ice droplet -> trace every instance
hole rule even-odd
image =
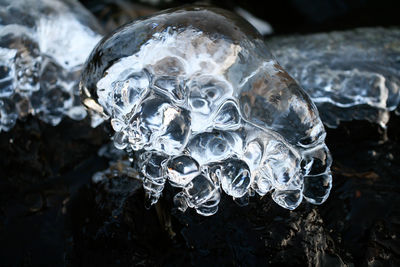
[[[300,205],[301,202],[303,197],[302,192],[299,188],[295,190],[276,190],[272,193],[272,197],[275,202],[279,205],[286,209],[293,210]]]
[[[217,165],[211,168],[212,174],[221,182],[221,186],[225,193],[234,197],[235,198],[240,198],[244,196],[247,192],[250,186],[251,180],[250,172],[249,168],[245,162],[241,160],[235,159],[230,159],[217,164]]]
[[[218,204],[220,200],[220,195],[218,189],[212,181],[205,175],[201,174],[197,176],[184,188],[182,196],[186,202],[189,207],[194,207],[199,214],[207,216],[211,215],[216,213],[218,209]]]
[[[143,157],[142,162],[138,163],[141,167],[141,172],[143,176],[143,186],[146,191],[146,206],[148,209],[152,205],[157,202],[161,194],[165,184],[166,179],[164,171],[164,166],[167,159],[164,155],[153,153],[146,153]]]
[[[195,176],[199,174],[199,164],[192,158],[186,155],[182,155],[174,158],[169,161],[167,165],[167,171],[169,180],[171,184],[177,187],[183,187],[187,185]]]
[[[304,179],[304,185],[303,194],[306,200],[313,204],[320,204],[324,202],[327,198],[329,194],[329,192],[332,186],[332,182],[331,173],[329,172],[330,173],[326,173],[313,176],[305,176]]]
[[[226,11],[212,7],[196,6],[166,11],[144,19],[132,22],[119,29],[103,40],[92,53],[83,72],[80,90],[83,104],[92,112],[104,118],[110,118],[112,127],[116,132],[113,143],[120,149],[135,150],[142,168],[143,185],[150,204],[155,203],[160,196],[166,180],[179,191],[174,198],[174,202],[182,212],[189,207],[204,215],[211,215],[217,212],[222,191],[232,196],[239,205],[246,205],[254,191],[261,195],[271,192],[273,200],[284,208],[293,209],[301,203],[304,194],[306,200],[316,204],[322,203],[329,192],[330,175],[313,183],[312,175],[329,174],[330,162],[329,152],[324,144],[325,131],[314,105],[306,94],[272,57],[259,34],[243,19]],[[146,73],[141,83],[132,83],[129,77],[133,73]],[[303,184],[306,176],[308,184]]]

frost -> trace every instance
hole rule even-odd
[[[119,29],[101,42],[92,53],[83,72],[80,87],[83,104],[100,119],[109,120],[115,132],[113,139],[116,147],[131,153],[133,162],[139,167],[148,205],[156,203],[167,182],[181,191],[174,198],[175,203],[182,212],[189,207],[204,215],[212,215],[217,211],[222,191],[231,196],[241,205],[245,205],[255,190],[260,196],[271,192],[273,200],[284,208],[293,209],[299,205],[303,198],[314,204],[321,204],[327,197],[331,188],[330,154],[324,143],[325,131],[315,106],[304,92],[270,55],[260,35],[243,19],[220,9],[199,6],[163,12],[142,20],[135,21]]]
[[[44,121],[56,126],[65,115],[76,120],[82,120],[86,115],[86,111],[81,105],[79,100],[78,83],[81,67],[92,49],[101,38],[100,31],[94,18],[77,1],[69,0],[0,0],[0,130],[7,131],[11,129],[18,118],[23,118],[30,114],[37,116]]]

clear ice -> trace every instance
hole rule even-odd
[[[296,208],[304,199],[313,204],[321,204],[327,199],[332,183],[330,168],[332,159],[324,142],[326,134],[316,108],[309,97],[273,58],[266,47],[260,34],[248,23],[236,15],[217,8],[196,6],[166,11],[144,19],[140,19],[124,26],[102,40],[92,52],[83,71],[80,85],[81,99],[86,108],[95,114],[95,120],[109,120],[115,132],[113,139],[116,147],[131,153],[134,162],[139,166],[148,205],[157,202],[167,182],[180,191],[173,200],[180,210],[185,211],[188,207],[193,208],[201,215],[211,215],[216,213],[222,192],[233,197],[238,204],[246,205],[249,197],[257,193],[262,196],[269,193],[278,205],[291,210]]]
[[[0,0],[0,132],[10,130],[15,124],[17,119],[25,117],[29,114],[37,116],[44,121],[53,125],[57,125],[65,115],[76,120],[84,119],[86,112],[80,103],[78,86],[80,71],[91,50],[101,38],[100,29],[95,19],[78,1],[70,0]]]
[[[341,121],[346,121],[354,119],[371,121],[385,127],[389,117],[389,111],[395,110],[400,102],[400,30],[395,28],[363,28],[359,29],[339,32],[315,34],[304,36],[278,37],[267,42],[279,62],[300,84],[309,95],[318,108],[323,122],[330,127],[337,127]]]

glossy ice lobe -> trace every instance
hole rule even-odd
[[[307,95],[270,55],[260,35],[244,20],[229,12],[213,7],[195,6],[178,9],[168,10],[147,18],[137,20],[119,29],[101,41],[92,53],[83,72],[80,86],[82,102],[86,107],[104,120],[109,120],[115,132],[114,141],[117,148],[134,151],[143,176],[143,183],[149,203],[153,204],[159,199],[166,181],[180,190],[173,200],[183,212],[189,207],[204,215],[211,215],[217,212],[222,190],[244,206],[255,190],[260,196],[271,192],[273,200],[284,208],[293,209],[299,205],[303,198],[315,204],[321,204],[329,194],[331,177],[329,152],[324,144],[325,132],[316,108]]]

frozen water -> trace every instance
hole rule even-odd
[[[93,51],[84,69],[80,86],[82,102],[98,119],[109,120],[115,132],[114,143],[117,148],[135,152],[135,161],[140,166],[144,186],[149,204],[153,204],[158,200],[167,181],[180,191],[173,200],[183,212],[190,206],[203,215],[211,215],[217,212],[221,191],[233,197],[239,205],[245,205],[254,191],[261,195],[271,192],[273,200],[284,208],[295,209],[304,198],[313,204],[321,204],[329,194],[331,181],[329,152],[324,143],[325,131],[315,106],[306,94],[269,53],[261,37],[246,21],[235,15],[217,8],[196,6],[166,11],[145,19],[135,21],[119,29],[103,40]]]
[[[94,17],[88,12],[76,0],[0,0],[0,130],[8,131],[13,127],[18,117],[22,118],[30,114],[35,115],[46,122],[55,125],[59,123],[64,115],[73,119],[80,120],[86,116],[86,112],[80,103],[79,98],[78,84],[80,69],[90,52],[101,37],[100,30]]]
[[[208,176],[204,174],[200,174],[193,179],[183,190],[183,191],[177,194],[174,199],[175,204],[183,211],[189,206],[190,207],[195,208],[198,213],[206,216],[214,214],[217,212],[220,199],[220,194],[218,188],[212,180]]]
[[[367,120],[378,123],[385,128],[389,117],[388,112],[396,109],[400,102],[400,48],[399,44],[400,30],[395,28],[388,29],[380,28],[364,28],[349,31],[315,34],[305,36],[281,37],[269,40],[268,43],[280,63],[300,84],[307,92],[318,107],[323,122],[330,127],[337,127],[341,120],[350,120],[354,119]]]
[[[141,168],[141,172],[143,175],[143,186],[146,191],[146,205],[150,206],[157,202],[160,196],[165,184],[166,180],[165,171],[165,164],[167,160],[166,156],[156,153],[151,153],[145,152],[139,156],[139,165]]]
[[[234,197],[237,198],[243,197],[247,192],[250,186],[251,176],[249,168],[245,162],[241,160],[233,158],[231,158],[217,164],[217,165],[212,168],[212,173],[220,183],[222,188],[225,193]]]
[[[235,133],[224,131],[214,131],[212,132],[206,132],[198,134],[192,137],[190,141],[187,145],[186,149],[189,154],[202,165],[212,162],[220,161],[226,159],[235,155],[235,151],[242,151],[242,144],[243,140]]]
[[[172,159],[168,162],[167,169],[167,175],[170,183],[177,187],[185,187],[188,183],[192,181],[192,179],[200,173],[199,165],[194,159],[190,157],[185,155],[181,155]]]

